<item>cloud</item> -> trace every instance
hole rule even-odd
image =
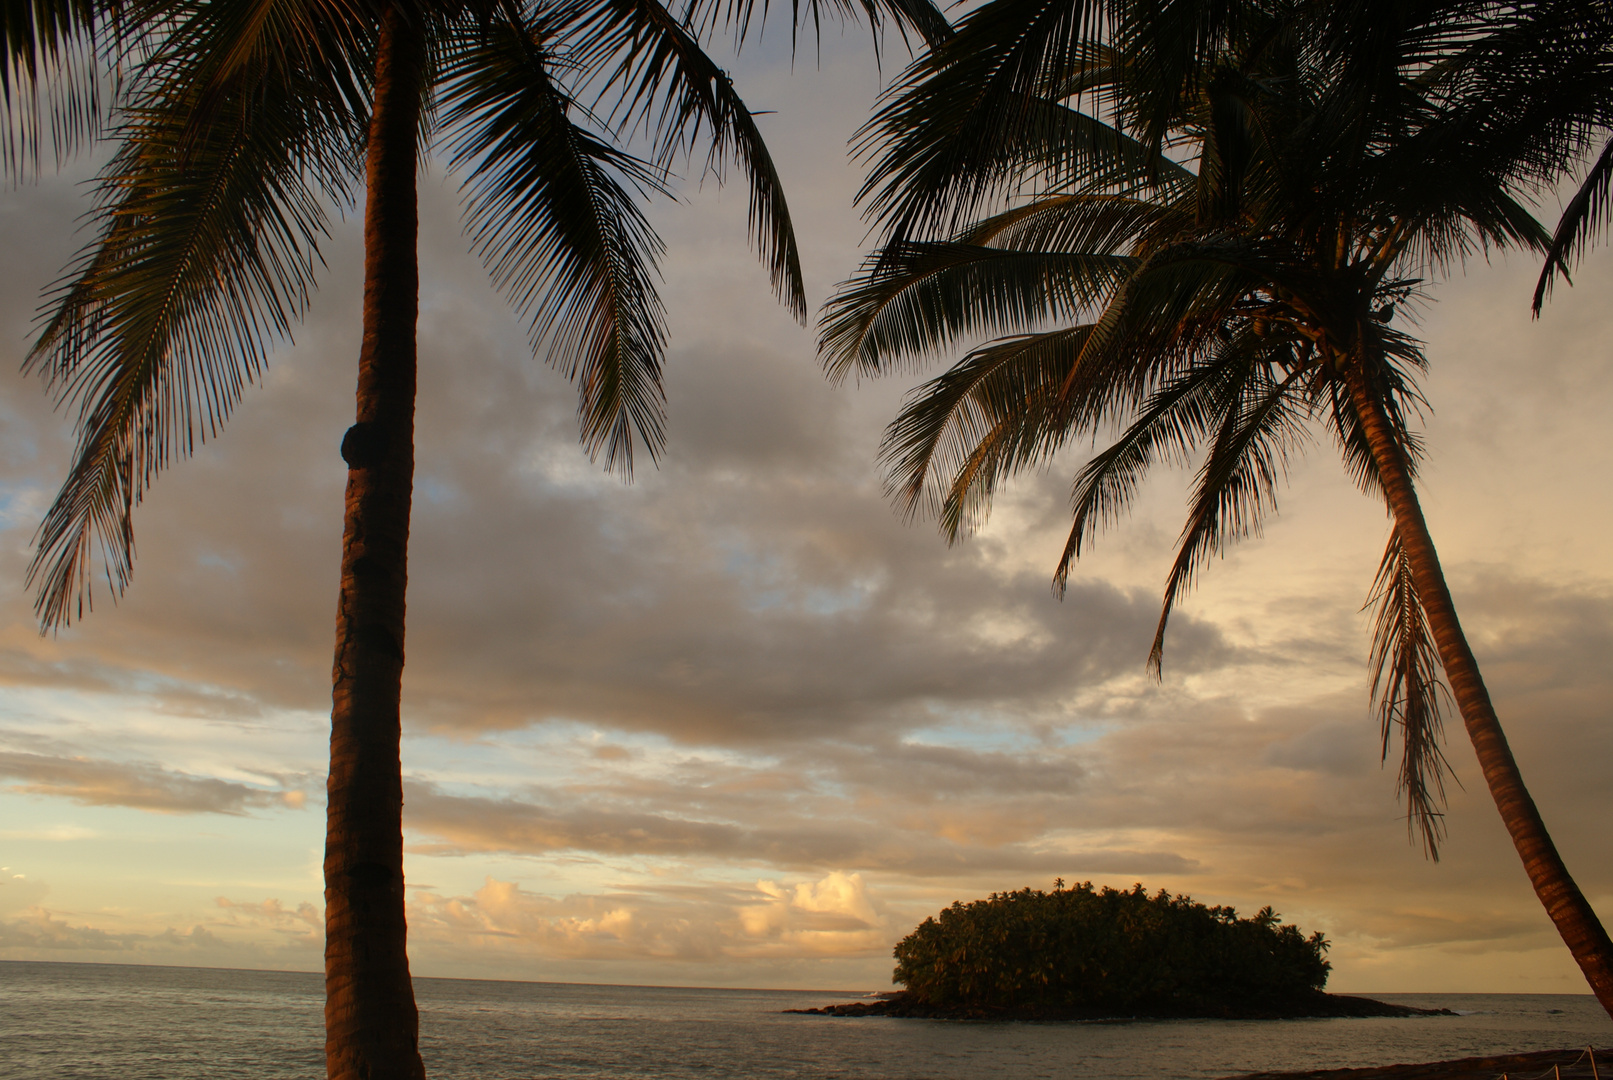
[[[10,959],[67,960],[77,962],[168,963],[220,966],[311,969],[317,965],[323,942],[323,921],[312,906],[305,904],[296,912],[279,911],[277,900],[244,909],[223,901],[226,916],[155,930],[110,930],[92,924],[105,913],[82,913],[70,917],[36,903],[12,918],[0,918],[0,953]]]
[[[42,882],[30,879],[24,874],[14,873],[10,867],[0,867],[0,914],[12,912],[34,907],[48,893],[48,887]]]
[[[406,785],[405,811],[411,851],[431,855],[579,853],[602,858],[633,856],[810,871],[849,866],[922,877],[994,872],[1050,878],[1075,866],[1129,873],[1190,870],[1194,861],[1172,851],[1087,842],[1073,846],[1054,841],[1047,807],[1034,805],[1034,796],[1002,806],[992,800],[990,790],[941,800],[922,782],[917,802],[899,787],[876,796],[871,790],[854,790],[851,799],[840,794],[793,791],[786,798],[764,787],[716,798],[692,785],[627,782],[551,799],[452,794],[416,781]],[[828,789],[857,784],[857,778],[836,774],[822,780]],[[901,759],[889,763],[899,775]]]
[[[534,958],[616,960],[639,958],[703,963],[760,958],[799,959],[886,954],[890,932],[883,907],[860,874],[833,871],[821,879],[784,884],[765,879],[750,887],[721,885],[552,898],[523,890],[518,884],[489,878],[470,896],[446,897],[424,889],[411,896],[410,933],[436,943],[458,937],[497,940],[498,948]]]
[[[775,741],[925,721],[937,703],[1054,718],[1140,671],[1157,606],[1151,591],[1080,580],[1062,604],[1048,590],[1052,556],[1009,559],[990,538],[952,549],[892,514],[873,469],[869,407],[824,383],[810,359],[810,338],[729,334],[707,317],[680,339],[668,366],[674,442],[664,465],[626,488],[591,465],[575,444],[575,391],[530,357],[521,332],[452,228],[451,194],[427,184],[423,246],[431,302],[422,318],[419,497],[412,526],[408,719],[413,728],[467,733],[563,718],[698,742]],[[352,252],[343,247],[297,348],[277,352],[263,385],[251,390],[222,436],[164,473],[136,514],[141,553],[132,590],[58,639],[39,639],[22,592],[0,606],[0,679],[12,684],[149,694],[170,711],[259,718],[268,710],[326,708],[344,469],[336,450],[351,410],[351,371],[331,359],[356,349],[350,315],[359,291]],[[29,383],[0,384],[0,407],[16,413],[29,446],[0,462],[0,482],[48,502],[68,451],[67,432]],[[1184,673],[1220,662],[1227,648],[1214,628],[1185,614],[1174,628],[1172,661]],[[32,517],[18,517],[0,551],[0,579],[22,580]],[[732,274],[738,295],[766,294],[765,276],[748,263],[741,215]],[[18,331],[28,323],[31,290],[18,283],[5,311]],[[717,292],[703,272],[669,275],[675,287]]]
[[[303,808],[307,799],[303,788],[261,787],[209,777],[194,776],[154,765],[0,750],[0,777],[12,777],[11,790],[28,794],[67,798],[89,806],[123,806],[164,813],[210,813],[240,815],[254,809],[273,807]]]
[[[221,896],[214,900],[218,908],[225,912],[228,926],[234,929],[260,930],[267,929],[274,934],[303,945],[323,947],[324,919],[322,911],[309,902],[298,903],[294,908],[288,908],[276,897],[257,902],[240,902]]]
[[[87,951],[98,953],[123,953],[149,939],[147,935],[112,933],[96,927],[84,925],[74,926],[41,906],[31,905],[20,916],[0,920],[0,949],[14,954],[20,951],[46,955]]]
[[[743,906],[739,911],[740,924],[745,937],[775,952],[809,955],[884,952],[891,935],[885,913],[872,896],[861,874],[834,871],[818,882],[798,882],[791,888],[770,880],[757,881],[756,890],[767,898],[764,902]]]

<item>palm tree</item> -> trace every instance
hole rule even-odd
[[[88,9],[119,19],[112,57],[127,71],[110,131],[118,148],[96,186],[95,235],[50,294],[50,312],[27,363],[78,416],[78,449],[65,485],[43,521],[30,574],[43,627],[63,627],[88,610],[94,577],[103,573],[114,596],[129,584],[133,558],[132,512],[159,471],[217,431],[310,299],[329,207],[364,191],[365,288],[356,416],[340,447],[349,468],[335,650],[326,855],[327,1070],[331,1077],[423,1077],[406,946],[401,816],[400,702],[412,478],[418,293],[416,176],[426,149],[438,144],[465,175],[470,233],[496,284],[530,320],[534,346],[578,385],[581,438],[591,455],[628,477],[637,443],[655,457],[662,446],[664,321],[653,278],[660,245],[639,208],[640,196],[663,190],[674,161],[703,143],[713,169],[736,163],[750,185],[751,229],[780,299],[801,319],[806,313],[797,248],[779,178],[750,112],[701,44],[701,32],[729,25],[744,35],[754,4],[695,3],[675,13],[657,0],[531,0],[479,3],[328,0],[135,0],[127,6]],[[947,25],[927,0],[838,0],[827,8],[937,38]],[[629,136],[641,140],[647,160],[622,148]],[[94,39],[88,17],[66,26]],[[796,13],[819,16],[816,0]]]
[[[830,378],[882,375],[989,335],[948,370],[917,389],[887,431],[881,454],[892,495],[907,513],[933,512],[954,541],[982,520],[1000,481],[1116,424],[1122,433],[1073,477],[1073,524],[1053,581],[1060,592],[1084,544],[1122,515],[1153,464],[1199,462],[1179,551],[1169,573],[1149,663],[1159,673],[1170,610],[1212,556],[1261,528],[1289,462],[1315,424],[1329,432],[1357,484],[1386,503],[1395,525],[1372,593],[1378,612],[1371,667],[1386,756],[1398,729],[1409,824],[1436,859],[1442,831],[1441,695],[1452,697],[1533,886],[1602,1004],[1613,1013],[1613,945],[1561,860],[1523,782],[1457,617],[1416,493],[1422,346],[1394,324],[1401,309],[1464,256],[1512,245],[1544,253],[1552,239],[1518,200],[1545,172],[1546,155],[1517,122],[1475,109],[1459,64],[1488,29],[1487,11],[1453,11],[1357,49],[1312,7],[1277,0],[1168,6],[992,0],[959,22],[955,36],[920,58],[864,132],[863,150],[878,155],[863,192],[888,236],[828,305],[820,344]]]

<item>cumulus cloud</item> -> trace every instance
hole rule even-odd
[[[500,950],[521,952],[535,959],[650,959],[707,963],[758,958],[799,959],[886,954],[890,929],[883,909],[861,874],[833,871],[821,879],[784,884],[765,879],[750,887],[719,885],[551,897],[490,877],[470,896],[447,897],[424,889],[411,896],[410,931],[430,943],[457,938],[495,939]]]
[[[223,919],[146,932],[139,930],[110,930],[94,925],[94,913],[70,917],[34,903],[15,916],[0,920],[0,950],[12,959],[47,959],[78,962],[116,961],[126,964],[201,964],[205,966],[273,967],[308,966],[319,956],[312,946],[324,946],[323,926],[312,933],[283,933],[280,945],[267,945],[251,936],[258,920]]]
[[[767,900],[740,908],[740,927],[748,940],[766,944],[774,951],[841,954],[883,951],[891,935],[884,912],[877,906],[861,874],[836,871],[817,882],[800,882],[791,887],[769,880],[757,881],[756,888]]]
[[[80,952],[123,953],[147,939],[147,935],[114,933],[88,925],[73,925],[41,906],[31,905],[18,916],[0,920],[0,947],[13,954],[20,953],[44,954],[56,958],[54,954]]]
[[[313,904],[305,901],[296,904],[294,908],[285,906],[277,897],[255,902],[242,902],[219,896],[215,901],[229,927],[252,931],[267,929],[274,934],[302,945],[323,947],[324,913]]]

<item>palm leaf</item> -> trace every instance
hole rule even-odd
[[[1366,606],[1376,606],[1370,666],[1373,703],[1380,721],[1383,759],[1387,761],[1393,731],[1400,729],[1402,752],[1397,782],[1407,801],[1408,828],[1420,836],[1426,855],[1437,862],[1444,833],[1445,776],[1455,777],[1442,751],[1442,708],[1449,694],[1443,682],[1437,649],[1399,533],[1392,533]]]
[[[1015,338],[978,348],[945,373],[915,390],[886,432],[879,457],[887,472],[887,490],[909,516],[921,512],[939,512],[943,531],[953,540],[980,520],[998,479],[1031,460],[1053,453],[1071,429],[1063,420],[1060,393],[1071,365],[1078,362],[1089,327],[1076,327]]]
[[[893,22],[904,42],[911,46],[908,34],[913,31],[924,43],[932,45],[950,36],[952,28],[943,11],[928,0],[791,0],[792,35],[804,24],[809,23],[820,40],[822,35],[822,23],[825,15],[843,21],[862,13],[873,33],[877,60],[882,46],[881,32],[887,19]],[[758,14],[758,0],[700,0],[687,4],[685,22],[702,36],[714,33],[720,27],[728,27],[740,43],[749,36],[752,23]],[[760,0],[760,16],[764,22],[771,6],[767,0]]]
[[[1078,389],[1073,383],[1066,393],[1102,394],[1106,410],[1133,409],[1203,347],[1212,347],[1238,312],[1238,303],[1264,283],[1274,268],[1251,256],[1235,238],[1211,236],[1207,241],[1189,231],[1183,238],[1166,240],[1143,254],[1133,274],[1116,290],[1095,325],[1086,350],[1092,358],[1072,375],[1083,384]],[[1104,411],[1089,414],[1096,417],[1109,415]]]
[[[145,68],[161,72],[163,94],[172,99],[188,99],[193,127],[205,125],[214,109],[227,106],[245,87],[256,87],[261,95],[280,95],[292,88],[301,96],[300,107],[323,118],[324,126],[339,130],[358,147],[366,136],[370,104],[368,82],[374,67],[377,25],[373,10],[362,0],[128,0],[131,19],[144,28],[160,26],[163,31]]]
[[[1247,378],[1228,381],[1223,399],[1213,410],[1223,418],[1196,483],[1176,558],[1166,581],[1160,616],[1147,663],[1157,676],[1161,673],[1165,633],[1172,609],[1184,593],[1192,588],[1198,570],[1234,541],[1260,533],[1264,517],[1277,509],[1277,487],[1285,474],[1289,455],[1304,445],[1307,410],[1289,391],[1304,373],[1296,370],[1279,382],[1272,380],[1263,364],[1251,363]],[[1231,346],[1241,351],[1259,348],[1254,342],[1240,341]]]
[[[1127,127],[1158,160],[1168,131],[1180,125],[1186,104],[1213,79],[1219,57],[1235,42],[1242,46],[1252,37],[1250,23],[1271,20],[1270,8],[1231,0],[1165,0],[1150,6],[1116,4],[1114,39],[1116,50],[1124,56],[1128,70],[1127,94],[1122,105]]]
[[[887,95],[887,101],[856,138],[861,153],[880,152],[858,196],[897,239],[951,233],[993,199],[1016,185],[1033,180],[1044,190],[1073,190],[1101,178],[1141,184],[1160,170],[1170,183],[1190,180],[1184,169],[1155,155],[1099,116],[1116,77],[1111,61],[1095,46],[1101,7],[1098,3],[1054,3],[1047,0],[991,0],[963,18],[954,37],[918,59]],[[1071,81],[1060,76],[1089,68],[1108,72],[1107,78]],[[1072,90],[1083,107],[1073,108],[1044,95]]]
[[[1071,493],[1072,527],[1054,575],[1054,592],[1063,595],[1074,561],[1101,530],[1114,526],[1128,510],[1146,474],[1158,463],[1187,466],[1203,441],[1217,428],[1217,406],[1228,400],[1228,381],[1243,376],[1249,360],[1231,347],[1210,352],[1208,359],[1189,363],[1185,370],[1152,393],[1120,438],[1085,464],[1076,476]]]
[[[695,35],[657,0],[566,0],[553,11],[555,31],[576,44],[568,55],[603,101],[612,101],[607,115],[614,125],[629,131],[641,127],[651,134],[656,162],[665,167],[704,139],[710,145],[705,165],[720,178],[729,159],[740,167],[750,187],[749,225],[777,296],[800,321],[806,320],[806,304],[798,248],[780,177],[749,109],[738,95],[729,76],[701,48]]]
[[[638,208],[636,195],[659,186],[657,172],[573,123],[572,112],[587,116],[553,79],[543,36],[503,22],[469,32],[445,58],[441,96],[453,165],[467,170],[469,228],[476,248],[497,285],[529,320],[535,349],[547,345],[549,360],[579,386],[579,421],[584,444],[592,456],[604,455],[606,466],[630,476],[635,441],[642,443],[654,461],[664,444],[665,420],[662,372],[666,335],[664,314],[654,280],[661,244]]]
[[[1550,242],[1545,263],[1533,296],[1532,309],[1538,317],[1557,273],[1568,281],[1569,264],[1577,259],[1583,248],[1595,240],[1606,225],[1610,207],[1609,193],[1613,178],[1613,139],[1609,139],[1600,155],[1565,208]]]
[[[1074,316],[1105,298],[1136,263],[1122,254],[1137,244],[1139,236],[1160,226],[1170,213],[1144,201],[1118,196],[1063,195],[1034,200],[973,225],[948,243],[891,242],[866,261],[858,277],[844,283],[825,306],[819,349],[831,381],[839,381],[853,370],[873,377],[890,366],[945,350],[960,334],[1029,332],[1046,319]]]
[[[1103,300],[1134,268],[1135,260],[1120,255],[1016,250],[957,243],[892,243],[881,256],[868,260],[862,277],[847,284],[827,305],[820,347],[831,379],[842,379],[854,366],[860,373],[874,375],[900,362],[944,350],[963,335],[1026,333],[1049,320],[1074,317]]]
[[[98,62],[102,37],[117,38],[121,18],[118,4],[100,6],[87,0],[0,0],[0,155],[0,172],[15,179],[31,167],[37,171],[41,149],[49,145],[59,163],[94,139],[103,124],[114,92],[103,84],[103,70]]]
[[[1180,229],[1189,223],[1172,206],[1126,195],[1099,193],[1053,195],[1030,200],[1003,212],[984,219],[959,233],[956,239],[961,243],[989,245],[1019,251],[1049,251],[1073,253],[1110,254],[1130,251],[1145,236],[1155,231]]]
[[[323,200],[341,194],[338,166],[350,148],[340,133],[297,107],[315,98],[298,94],[294,72],[280,99],[266,98],[261,81],[223,101],[199,127],[190,111],[154,86],[137,95],[118,134],[124,144],[98,181],[97,236],[52,291],[50,314],[26,362],[77,415],[78,444],[70,474],[42,523],[28,579],[37,589],[35,609],[45,627],[68,625],[90,603],[96,551],[114,597],[125,589],[133,569],[132,511],[156,473],[217,431],[264,363],[268,341],[285,336],[306,307],[327,225]]]

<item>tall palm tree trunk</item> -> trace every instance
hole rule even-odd
[[[349,466],[333,682],[333,706],[325,862],[327,1074],[333,1080],[424,1080],[418,1048],[418,1019],[407,958],[403,876],[400,694],[404,655],[405,598],[412,483],[418,294],[416,172],[424,55],[418,31],[394,7],[385,14],[377,52],[374,109],[368,134],[363,333],[357,394],[357,421],[343,439],[342,454]]]
[[[1536,893],[1604,1008],[1613,1016],[1613,943],[1560,857],[1520,773],[1458,619],[1413,483],[1385,412],[1359,363],[1350,363],[1346,368],[1352,400],[1379,474],[1452,692],[1490,791]]]

